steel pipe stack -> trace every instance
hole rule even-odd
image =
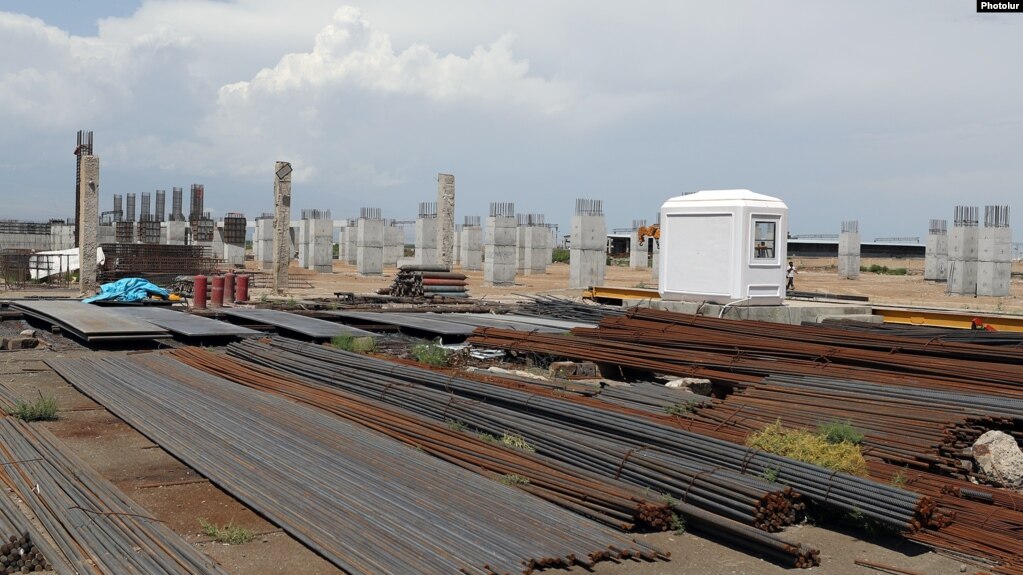
[[[169,357],[149,354],[100,360],[56,359],[47,361],[65,379],[203,475],[287,531],[347,573],[528,573],[539,568],[578,565],[588,567],[604,559],[638,558],[657,560],[665,554],[511,487],[481,477],[364,428],[276,396],[246,388],[182,364]]]
[[[439,265],[407,265],[400,268],[391,287],[386,291],[389,295],[401,297],[468,298],[466,275],[452,272],[447,266]]]

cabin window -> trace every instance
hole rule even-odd
[[[754,221],[753,248],[753,252],[754,260],[774,260],[776,257],[776,247],[777,239],[776,235],[777,221]]]

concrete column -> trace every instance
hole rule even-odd
[[[461,266],[461,229],[456,228],[453,234],[452,241],[452,269],[456,266]]]
[[[384,219],[372,219],[360,218],[358,222],[357,251],[357,270],[360,275],[381,275],[383,270],[383,249]]]
[[[212,245],[214,257],[226,260],[224,234],[223,225],[217,224],[214,229],[214,233]]]
[[[437,211],[437,226],[435,236],[435,246],[438,251],[436,263],[451,267],[454,260],[454,247],[453,243],[454,227],[455,195],[455,185],[454,176],[449,174],[438,174]]]
[[[525,239],[527,226],[520,221],[516,228],[516,253],[515,257],[516,273],[520,275],[525,274]]]
[[[256,218],[255,223],[257,233],[254,242],[254,246],[256,253],[255,259],[260,266],[260,269],[269,269],[273,263],[273,218]]]
[[[313,270],[319,273],[332,273],[332,249],[333,221],[329,219],[311,219],[305,221],[309,243],[307,249],[307,269]]]
[[[547,249],[548,239],[550,235],[546,227],[536,226],[526,226],[525,228],[519,227],[520,231],[524,229],[523,242],[524,261],[523,272],[526,275],[545,274],[547,266],[550,261],[547,257]]]
[[[167,239],[166,241],[168,245],[185,245],[186,243],[187,232],[189,225],[187,221],[166,221]]]
[[[80,156],[81,170],[81,176],[79,192],[79,219],[77,223],[80,267],[79,276],[80,291],[85,294],[92,294],[97,289],[97,251],[98,247],[97,228],[99,224],[99,196],[98,192],[100,183],[100,160],[98,156]]]
[[[224,259],[226,265],[236,267],[244,267],[245,263],[245,244],[240,244],[224,243]]]
[[[482,228],[478,226],[464,226],[460,234],[460,245],[461,251],[460,260],[462,269],[465,270],[477,271],[482,269],[482,257],[483,253],[482,246]]]
[[[947,291],[952,294],[976,296],[977,292],[978,236],[978,211],[976,206],[956,206],[954,224],[949,236],[948,245],[948,278]]]
[[[98,243],[99,245],[116,243],[114,226],[109,224],[105,225],[100,225],[98,228]]]
[[[299,265],[300,267],[308,269],[310,264],[309,239],[309,220],[302,219],[295,222],[296,233],[295,240],[297,244]]]
[[[491,213],[486,222],[486,236],[484,248],[484,281],[490,285],[514,285],[516,270],[516,255],[517,223],[514,214],[514,205],[510,203],[503,204],[491,204]]]
[[[658,280],[659,278],[660,259],[659,256],[659,246],[658,242],[651,240],[647,240],[653,242],[652,246],[651,263],[651,276],[653,280]]]
[[[977,296],[1008,296],[1010,288],[1012,245],[1012,234],[1009,225],[1009,206],[985,206],[985,218],[984,227],[978,229]]]
[[[49,250],[62,250],[74,248],[77,242],[75,236],[76,232],[74,226],[64,223],[52,223],[50,226],[50,241]]]
[[[928,235],[925,254],[924,280],[947,282],[948,266],[948,247],[947,220],[931,220]]]
[[[440,263],[440,256],[437,244],[438,237],[439,217],[421,217],[416,220],[415,247],[415,253],[414,260],[416,265],[431,265]]]
[[[602,285],[604,281],[606,269],[606,260],[607,238],[605,220],[601,209],[589,208],[582,212],[578,209],[572,219],[572,228],[570,240],[570,270],[569,287],[578,289]],[[599,204],[590,204],[587,200],[587,206],[594,206]]]
[[[842,279],[858,279],[860,271],[860,237],[858,231],[858,221],[846,221],[842,223],[842,231],[839,236],[838,255],[838,276]]]
[[[345,263],[349,265],[357,265],[358,259],[357,251],[358,241],[358,222],[349,222],[352,224],[345,228],[344,235],[344,243]]]
[[[275,165],[274,194],[275,213],[273,223],[274,232],[273,241],[273,285],[276,293],[282,294],[288,289],[288,269],[291,258],[291,251],[289,234],[291,209],[291,181],[292,167],[289,162],[277,161]]]
[[[383,264],[386,267],[395,267],[399,259],[404,256],[404,242],[405,238],[403,229],[394,225],[385,227],[384,261]]]
[[[649,260],[648,253],[649,247],[648,242],[654,242],[654,238],[643,239],[642,244],[638,231],[635,230],[630,233],[630,269],[647,269],[649,266]]]

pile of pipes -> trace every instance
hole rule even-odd
[[[74,454],[46,429],[30,425],[13,417],[1,417],[0,422],[0,457],[5,463],[0,469],[0,485],[13,496],[0,496],[0,530],[21,534],[0,547],[3,573],[21,573],[50,569],[59,575],[72,575],[86,572],[98,575],[118,575],[129,573],[192,575],[227,575],[214,562],[159,520],[149,517],[146,511]],[[24,507],[15,502],[16,497]]]
[[[48,570],[52,567],[46,560],[43,553],[32,541],[28,532],[24,531],[19,535],[10,535],[6,543],[0,546],[0,571],[6,574]],[[12,532],[12,526],[8,524],[3,527],[5,533]]]
[[[1023,512],[1008,492],[974,483],[983,479],[971,466],[970,445],[987,429],[1000,429],[1020,440],[1023,436],[1023,349],[1002,345],[980,345],[950,338],[917,337],[880,330],[852,330],[822,325],[805,326],[730,320],[638,308],[620,317],[606,317],[597,328],[574,328],[569,336],[481,328],[469,341],[473,345],[552,356],[650,372],[711,379],[721,399],[673,414],[675,427],[742,446],[750,432],[778,422],[787,429],[812,429],[831,422],[847,423],[863,433],[861,446],[870,477],[879,484],[898,485],[927,499],[934,513],[921,529],[905,532],[906,538],[953,553],[979,558],[992,564],[991,573],[1023,574],[1023,541],[1017,536],[1023,529]],[[803,487],[794,485],[805,497],[812,494]]]
[[[405,265],[400,268],[391,286],[385,289],[387,294],[398,297],[463,298],[468,298],[466,274],[451,272],[449,267],[441,265]]]
[[[599,561],[632,558],[651,560],[667,559],[667,554],[509,485],[524,482],[518,476],[496,482],[348,420],[277,395],[242,386],[158,354],[99,359],[50,359],[47,363],[65,379],[214,483],[277,525],[348,574],[403,573],[527,574],[548,567],[590,566]]]

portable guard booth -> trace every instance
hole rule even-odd
[[[744,190],[712,190],[698,192],[669,199],[661,207],[659,291],[663,300],[701,301],[720,304],[737,303],[744,305],[779,305],[784,300],[786,272],[787,206],[780,199]]]

